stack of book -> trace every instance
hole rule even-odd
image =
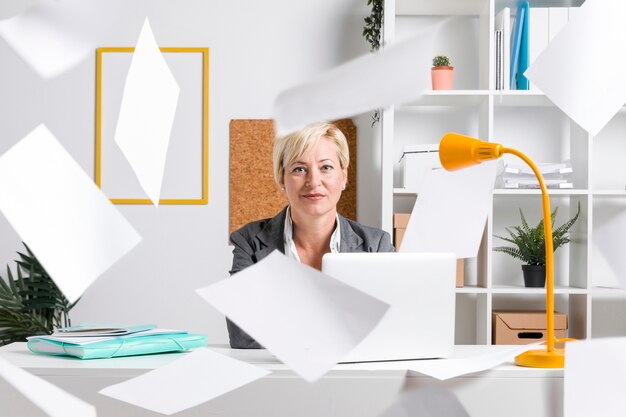
[[[526,70],[574,15],[578,12],[579,7],[529,7],[528,0],[518,0],[516,12],[513,16],[511,8],[507,7],[502,8],[495,16],[495,34],[494,38],[495,52],[495,90],[538,90],[523,74]]]
[[[539,184],[535,175],[529,167],[525,165],[515,165],[504,162],[500,168],[497,180],[497,186],[501,188],[510,189],[526,189],[539,188]],[[573,189],[572,176],[573,170],[569,161],[559,163],[538,163],[536,164],[544,179],[546,187],[558,189]]]
[[[159,329],[154,325],[114,326],[88,325],[82,325],[59,329],[50,335],[28,337],[27,346],[33,353],[62,356],[73,356],[82,359],[92,359],[182,351],[207,345],[208,339],[206,335],[190,334],[186,331],[163,329]]]

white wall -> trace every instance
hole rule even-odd
[[[144,18],[148,16],[159,46],[210,47],[209,148],[209,204],[202,206],[117,206],[143,237],[141,244],[104,274],[89,288],[71,314],[73,322],[116,322],[155,323],[162,327],[181,328],[208,334],[211,343],[221,343],[227,340],[223,317],[197,296],[193,290],[226,277],[232,259],[228,243],[228,127],[230,119],[251,118],[271,118],[273,100],[280,91],[345,61],[367,52],[368,46],[361,36],[363,18],[369,13],[365,0],[267,0],[262,2],[235,0],[158,0],[128,1],[126,10],[101,46],[134,46]],[[89,175],[94,171],[95,90],[95,52],[78,66],[55,79],[43,81],[0,39],[0,154],[5,151],[41,122],[45,123]],[[371,129],[370,114],[356,117],[359,139],[358,220],[378,226],[380,198],[370,191],[379,187],[378,127]],[[21,239],[0,215],[0,272],[15,258],[15,251],[21,250]],[[19,1],[0,2],[0,18],[13,14],[26,6]]]

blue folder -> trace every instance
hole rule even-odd
[[[140,336],[113,338],[109,340],[85,344],[78,344],[46,339],[46,335],[28,338],[28,348],[34,353],[58,356],[72,356],[82,359],[94,359],[170,352],[187,350],[208,345],[208,339],[206,335],[182,333],[171,333]]]
[[[519,4],[517,11],[513,33],[513,38],[511,47],[510,78],[510,88],[514,89],[516,78],[517,80],[517,74],[519,67],[522,39],[522,32],[525,25],[527,27],[528,2],[526,0],[522,0]],[[528,55],[528,44],[525,49]],[[528,57],[526,61],[526,66],[528,66]]]
[[[522,30],[520,46],[519,58],[516,81],[517,89],[520,90],[529,90],[529,80],[524,75],[524,73],[527,69],[529,65],[529,16],[530,14],[528,1],[523,1],[522,6],[524,11],[523,14]]]

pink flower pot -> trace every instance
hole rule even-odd
[[[441,66],[439,67],[433,67],[431,71],[432,79],[432,90],[451,90],[453,87],[453,76],[454,74],[452,66]]]

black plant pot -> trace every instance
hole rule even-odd
[[[525,286],[528,287],[545,287],[546,277],[546,269],[545,265],[522,265],[522,268]]]

